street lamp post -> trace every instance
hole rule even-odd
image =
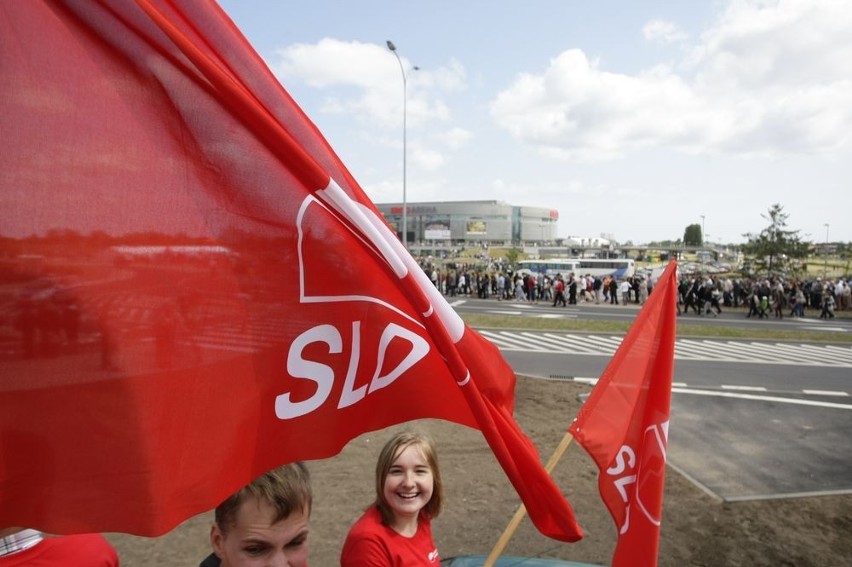
[[[826,229],[826,236],[824,254],[824,267],[823,280],[826,280],[827,274],[827,258],[828,252],[829,230],[829,223],[825,223],[824,225]]]
[[[699,215],[702,220],[702,224],[701,226],[702,230],[701,234],[702,240],[702,244],[704,243],[706,239],[705,230],[705,223],[704,225],[705,219],[705,215]]]
[[[407,249],[407,77],[404,67],[394,44],[391,40],[386,40],[387,47],[396,57],[398,61],[402,76],[403,84],[403,189],[402,212],[402,244]],[[419,68],[415,66],[416,71]]]

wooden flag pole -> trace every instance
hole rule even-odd
[[[496,561],[503,551],[526,514],[526,509],[524,505],[520,504],[518,509],[484,562],[482,567],[493,567]],[[564,436],[545,466],[545,469],[549,475],[557,463],[561,458],[573,438],[569,430]]]

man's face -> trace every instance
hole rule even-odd
[[[266,502],[251,498],[241,504],[235,515],[234,525],[227,526],[227,530],[224,535],[218,525],[214,524],[211,530],[211,544],[215,553],[222,560],[222,567],[303,567],[307,566],[308,546],[308,510],[294,513],[274,524],[275,509]]]

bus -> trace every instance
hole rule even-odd
[[[631,259],[574,258],[570,259],[524,260],[518,262],[518,273],[523,274],[530,273],[543,274],[551,278],[561,273],[565,277],[573,272],[575,276],[589,275],[602,277],[609,275],[621,279],[629,278],[635,274],[635,261]]]

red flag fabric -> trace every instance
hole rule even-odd
[[[542,467],[535,448],[513,419],[514,374],[495,347],[465,326],[400,243],[320,133],[280,85],[226,15],[212,1],[122,0],[52,1],[0,2],[0,279],[0,456],[0,526],[27,526],[55,533],[114,531],[153,536],[164,533],[188,517],[208,509],[264,471],[287,461],[331,457],[356,435],[417,418],[439,418],[480,429],[543,534],[568,542],[582,537],[568,503]]]
[[[660,524],[662,509],[676,329],[677,293],[676,262],[671,262],[654,287],[648,300],[568,430],[592,457],[600,470],[599,488],[602,499],[614,519],[619,534],[612,567],[657,565]]]

